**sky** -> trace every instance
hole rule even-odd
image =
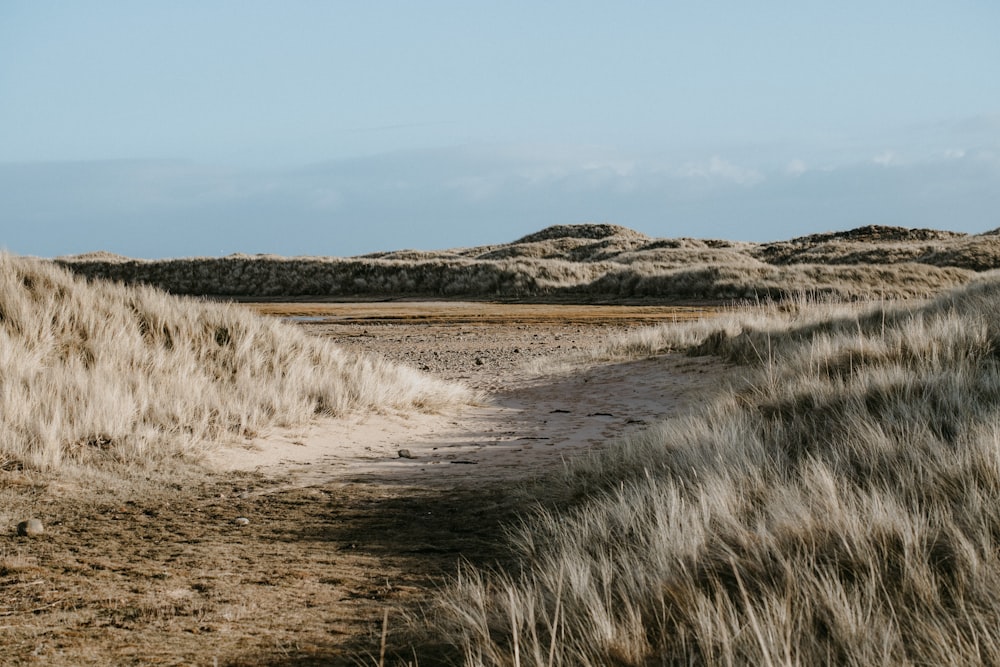
[[[236,252],[342,256],[402,248],[437,249],[507,242],[554,224],[610,222],[657,236],[766,241],[871,224],[937,228],[976,233],[1000,226],[1000,4],[993,0],[892,0],[624,1],[182,0],[108,1],[0,0],[0,250],[48,257],[102,250],[138,257],[218,256]]]

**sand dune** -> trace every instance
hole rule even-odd
[[[1000,237],[990,233],[972,236],[934,230],[874,226],[771,243],[750,243],[685,238],[655,239],[615,224],[556,225],[506,244],[436,251],[397,250],[350,258],[230,255],[226,257],[146,260],[90,255],[60,258],[57,262],[82,275],[156,286],[174,293],[234,297],[396,298],[400,297],[529,300],[556,302],[620,302],[627,300],[674,302],[681,300],[722,301],[785,298],[806,292],[845,298],[901,298],[926,296],[976,280],[980,273],[1000,267]]]
[[[385,609],[414,611],[390,640],[400,659],[488,665],[805,664],[992,664],[1000,661],[997,549],[1000,298],[994,267],[998,236],[873,227],[763,244],[649,238],[621,227],[553,227],[510,244],[433,253],[406,251],[348,260],[258,257],[147,262],[104,256],[61,260],[79,273],[170,285],[177,291],[233,289],[258,298],[297,289],[319,298],[254,306],[275,316],[265,321],[241,307],[181,299],[151,289],[82,280],[45,262],[4,257],[0,326],[6,436],[0,472],[8,524],[16,507],[54,517],[47,541],[19,542],[0,561],[11,591],[0,636],[16,650],[133,659],[136,654],[200,661],[207,631],[232,665],[264,660],[350,664],[349,647],[371,655]],[[128,487],[73,488],[44,478],[61,460],[121,463],[147,452],[150,432],[179,438],[164,460],[178,463],[196,436],[229,436],[232,446],[209,453],[210,473]],[[535,301],[742,299],[756,295],[783,300],[719,312],[616,305],[605,320],[537,304],[498,317],[487,299],[518,297]],[[435,295],[435,304],[325,304],[365,293]],[[933,299],[859,304],[787,299],[803,290],[836,297],[933,295]],[[647,330],[637,325],[656,319],[670,324]],[[277,317],[306,317],[294,328]],[[461,561],[461,576],[441,585]]]
[[[197,454],[222,440],[251,436],[267,428],[306,422],[318,415],[341,416],[352,412],[431,409],[470,399],[468,390],[371,355],[347,352],[278,321],[261,318],[247,309],[172,296],[147,287],[128,287],[105,282],[88,282],[48,262],[1,254],[0,259],[0,465],[56,470],[66,462],[142,465],[173,457]]]

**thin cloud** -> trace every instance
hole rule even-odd
[[[877,154],[871,158],[871,163],[884,167],[897,166],[902,163],[896,151],[891,150],[884,150]]]
[[[792,160],[786,165],[785,170],[786,173],[794,177],[800,176],[808,171],[808,165],[802,160],[797,158]]]
[[[680,170],[683,175],[694,178],[721,180],[730,182],[742,186],[754,186],[765,180],[764,174],[756,169],[741,166],[717,156],[713,156],[705,162],[689,163]]]

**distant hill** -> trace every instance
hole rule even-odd
[[[884,242],[893,243],[900,243],[922,241],[939,241],[967,237],[966,233],[928,229],[908,228],[895,226],[869,225],[844,231],[821,233],[792,239],[787,243],[800,244],[817,244],[832,241],[844,241],[862,243]]]
[[[554,225],[537,232],[518,239],[514,244],[532,243],[557,239],[568,239],[599,240],[613,237],[643,240],[649,240],[649,236],[619,225],[587,223],[589,224],[565,225]]]
[[[656,239],[622,226],[608,224],[555,225],[508,243],[437,251],[395,250],[348,258],[257,255],[157,260],[136,260],[100,252],[56,259],[57,263],[88,277],[154,285],[174,293],[246,298],[389,298],[396,297],[574,301],[578,302],[636,300],[653,302],[738,300],[759,298],[778,299],[805,292],[841,298],[901,298],[925,296],[971,281],[1000,266],[1000,236],[994,231],[975,236],[939,230],[883,226],[870,226],[767,243],[754,243],[684,238]]]

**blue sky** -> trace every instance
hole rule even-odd
[[[263,1],[29,2],[2,0],[0,4],[0,245],[15,253],[50,256],[102,249],[142,257],[216,255],[237,252],[342,255],[405,247],[440,248],[509,241],[548,225],[594,221],[620,223],[651,235],[766,240],[869,224],[925,226],[974,232],[1000,227],[1000,3],[983,1],[701,2],[407,2]]]

